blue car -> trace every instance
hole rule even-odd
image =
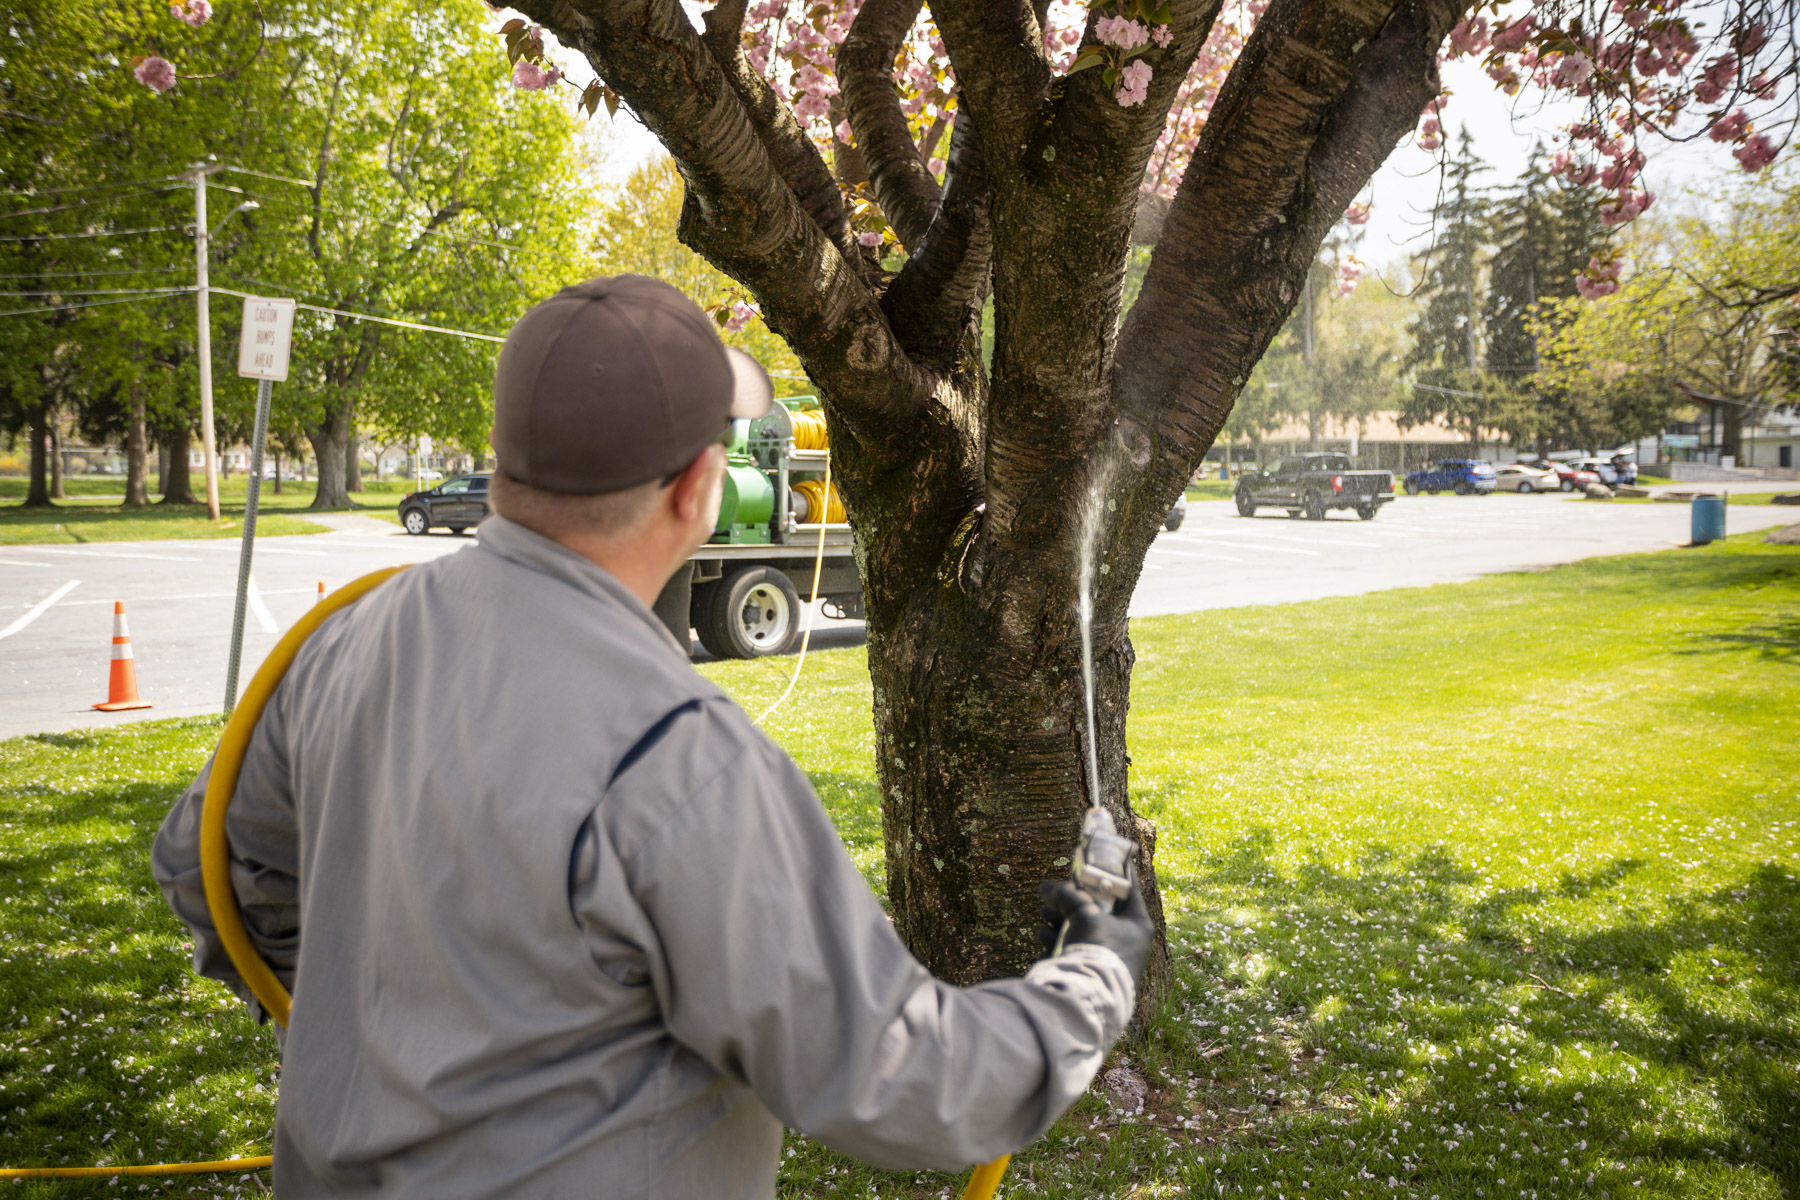
[[[1460,495],[1492,493],[1496,486],[1495,470],[1487,461],[1460,459],[1448,459],[1436,462],[1427,468],[1409,473],[1404,480],[1405,491],[1412,496],[1421,491],[1433,494],[1443,491],[1452,491]]]

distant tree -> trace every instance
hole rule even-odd
[[[1616,293],[1592,299],[1574,298],[1547,307],[1532,326],[1546,347],[1545,384],[1566,391],[1579,443],[1589,447],[1654,434],[1696,394],[1713,398],[1720,411],[1722,453],[1743,456],[1743,425],[1756,415],[1795,403],[1796,391],[1785,358],[1800,281],[1800,193],[1755,184],[1721,199],[1717,215],[1678,222],[1666,247],[1642,244],[1643,262],[1626,277]]]
[[[1475,180],[1489,169],[1474,151],[1472,137],[1464,127],[1455,157],[1445,163],[1439,199],[1433,210],[1434,243],[1421,262],[1418,315],[1410,326],[1412,345],[1402,364],[1413,378],[1400,407],[1400,422],[1404,428],[1440,419],[1477,443],[1482,428],[1490,426],[1504,400],[1504,387],[1495,384],[1482,369],[1486,339],[1481,328],[1483,275],[1492,242],[1492,204]]]

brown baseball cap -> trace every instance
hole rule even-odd
[[[726,431],[732,418],[754,418],[767,412],[774,391],[765,370],[747,353],[724,345],[708,315],[677,288],[651,277],[631,274],[598,278],[567,287],[527,311],[511,329],[500,352],[495,380],[493,445],[500,469],[520,482],[552,492],[586,494],[620,491],[679,471]]]

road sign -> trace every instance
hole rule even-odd
[[[295,303],[292,299],[248,297],[244,303],[238,372],[241,376],[274,382],[287,380]]]

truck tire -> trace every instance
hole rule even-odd
[[[1409,480],[1404,483],[1404,489],[1407,495],[1417,495],[1419,491],[1419,487],[1416,482]]]
[[[786,573],[768,566],[745,566],[726,575],[711,588],[701,639],[709,652],[720,658],[752,658],[784,653],[794,645],[801,622],[801,601]]]
[[[1360,520],[1365,521],[1373,520],[1378,512],[1378,506],[1374,504],[1364,504],[1358,506],[1356,510],[1358,516]]]
[[[1247,518],[1254,517],[1257,507],[1248,493],[1240,492],[1235,497],[1236,508],[1240,516]]]
[[[1303,510],[1307,519],[1315,521],[1325,520],[1326,510],[1323,496],[1316,490],[1308,490],[1303,497]]]
[[[1286,510],[1287,516],[1291,519],[1298,519],[1301,515],[1302,510],[1297,508],[1288,508]]]
[[[1454,487],[1455,495],[1468,495],[1470,490],[1469,486],[1466,481],[1458,481]]]

